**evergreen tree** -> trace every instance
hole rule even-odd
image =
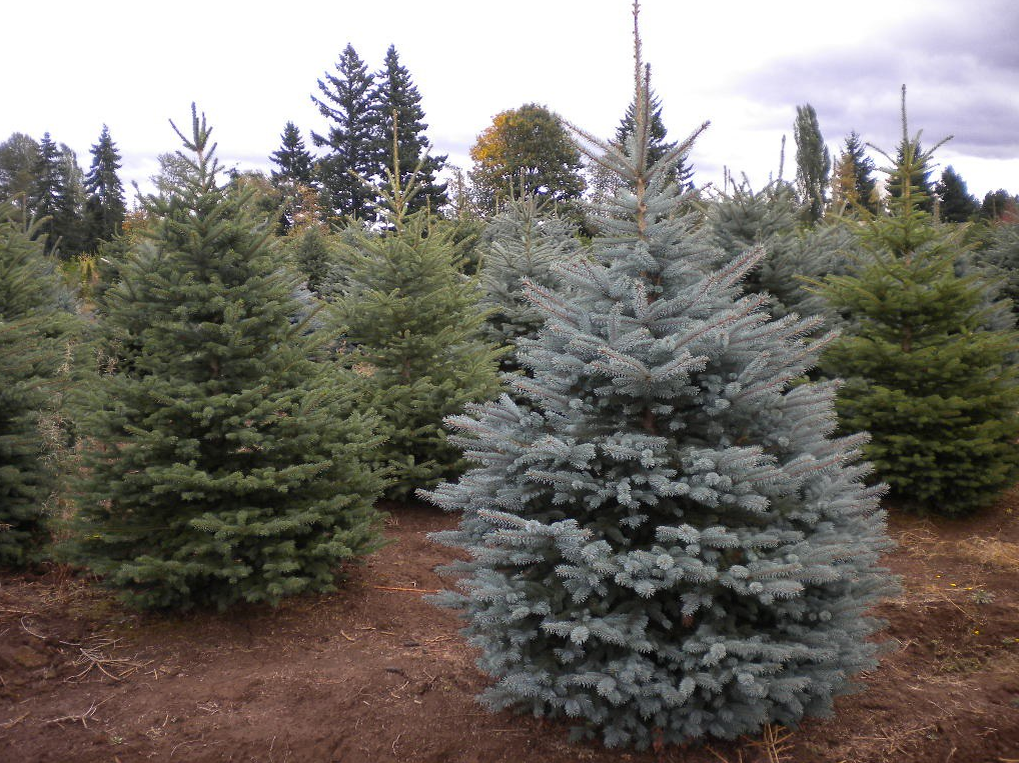
[[[919,135],[908,136],[903,95],[903,136],[894,165],[886,171],[900,192],[888,200],[889,214],[868,221],[861,234],[865,252],[853,272],[827,280],[824,295],[850,317],[850,329],[826,352],[825,367],[847,378],[838,403],[841,426],[847,431],[868,430],[874,439],[864,450],[896,501],[911,508],[947,514],[963,514],[985,505],[1019,476],[1019,388],[1008,355],[1016,348],[1016,331],[988,328],[987,288],[974,273],[960,278],[956,271],[966,248],[960,243],[965,230],[937,225],[925,208],[927,197],[915,180],[922,177],[933,152],[920,150]]]
[[[986,249],[978,253],[976,257],[979,265],[990,266],[993,274],[1001,282],[1001,296],[1010,300],[1012,312],[1019,312],[1019,221],[1009,224],[999,224],[993,228],[990,241]]]
[[[312,156],[307,150],[298,128],[292,121],[288,121],[281,136],[281,145],[279,149],[271,154],[270,159],[279,168],[271,172],[272,181],[279,188],[289,187],[295,185],[311,185],[313,181],[313,172],[314,162]]]
[[[1003,188],[996,191],[986,193],[982,202],[979,215],[981,219],[990,221],[1005,220],[1012,222],[1019,220],[1019,196],[1012,196]]]
[[[297,270],[304,278],[308,289],[320,297],[331,297],[340,287],[336,282],[343,277],[339,272],[339,239],[352,236],[347,228],[338,235],[326,233],[321,226],[308,225],[291,233],[283,243],[284,250]]]
[[[880,203],[873,174],[875,167],[874,161],[867,156],[864,144],[857,132],[853,131],[845,139],[844,147],[835,164],[833,175],[832,190],[834,210],[838,214],[844,214],[860,209],[865,210],[871,214],[877,214],[880,210]]]
[[[524,298],[524,280],[549,287],[554,284],[552,265],[567,259],[580,248],[573,226],[557,217],[544,214],[538,201],[533,196],[507,203],[500,213],[489,221],[482,245],[480,279],[483,294],[479,305],[487,314],[485,330],[489,339],[499,347],[514,348],[522,337],[534,338],[544,323],[544,315]],[[521,370],[513,354],[507,354],[500,360],[503,372],[513,372]]]
[[[52,486],[53,472],[45,458],[49,447],[40,429],[41,416],[52,409],[55,390],[75,326],[73,317],[62,308],[63,288],[52,261],[44,255],[41,242],[33,239],[33,231],[22,226],[20,210],[10,202],[0,205],[0,566],[21,565],[33,559],[39,547],[48,537],[47,519],[43,510]]]
[[[86,240],[86,229],[84,217],[85,196],[85,176],[77,160],[75,152],[65,145],[60,144],[60,176],[63,184],[59,194],[59,203],[54,221],[54,242],[63,259],[75,258],[83,252]]]
[[[396,183],[389,199],[388,231],[381,235],[363,231],[357,238],[345,264],[344,294],[337,302],[344,337],[351,347],[343,362],[361,376],[360,401],[380,413],[387,441],[379,457],[394,470],[395,481],[388,495],[400,499],[418,487],[430,486],[461,471],[463,463],[459,451],[448,443],[442,423],[445,416],[461,412],[466,403],[490,399],[497,391],[495,351],[482,341],[477,285],[462,276],[460,256],[451,239],[454,227],[433,218],[427,211],[406,215],[405,197],[414,193]]]
[[[897,199],[903,197],[905,188],[915,188],[914,200],[919,210],[930,213],[934,210],[934,195],[930,179],[933,168],[929,162],[934,151],[924,151],[920,142],[918,134],[915,140],[905,133],[897,148],[897,153],[894,163],[895,169],[908,165],[911,173],[907,178],[897,171],[891,173],[886,184],[889,199]],[[904,105],[906,89],[903,84],[902,91],[902,100]]]
[[[317,361],[315,343],[294,320],[303,308],[292,298],[293,284],[279,272],[265,223],[252,218],[250,194],[232,193],[216,179],[219,173],[205,120],[192,111],[192,132],[177,160],[180,177],[146,202],[155,221],[151,236],[122,267],[122,280],[108,292],[102,344],[120,358],[115,372],[104,376],[92,395],[85,427],[91,447],[84,454],[73,558],[89,566],[130,603],[145,608],[226,607],[239,601],[275,603],[286,595],[332,589],[337,566],[376,547],[378,517],[372,506],[382,483],[365,464],[377,442],[368,419],[348,410],[345,393],[329,364]]]
[[[877,490],[861,484],[866,468],[856,463],[862,435],[832,440],[834,384],[793,384],[814,360],[815,351],[801,340],[814,322],[768,318],[758,296],[741,296],[738,285],[760,256],[758,251],[731,260],[710,244],[695,215],[678,213],[679,200],[663,182],[685,144],[650,169],[641,162],[648,135],[641,116],[635,152],[600,146],[628,189],[601,210],[591,258],[557,266],[573,294],[532,286],[531,299],[546,316],[546,327],[520,357],[534,375],[516,384],[530,396],[534,410],[524,411],[506,397],[451,420],[477,468],[425,495],[445,509],[463,512],[459,528],[433,537],[469,553],[451,567],[464,593],[445,593],[442,601],[462,610],[472,644],[481,650],[480,667],[497,679],[482,697],[494,710],[514,706],[537,715],[571,718],[580,734],[600,733],[607,745],[647,746],[751,733],[766,723],[794,724],[805,716],[830,712],[834,696],[847,691],[850,676],[874,664],[873,623],[865,614],[887,587],[887,574],[875,565],[887,543]]]
[[[380,129],[380,116],[373,100],[374,78],[351,44],[347,44],[336,65],[337,75],[326,73],[324,80],[317,80],[322,97],[311,96],[320,113],[331,122],[327,135],[312,133],[313,143],[319,147],[327,147],[329,152],[318,160],[317,178],[322,187],[322,206],[328,215],[355,219],[363,222],[374,220],[377,196],[365,182],[377,179],[382,165],[378,151]]]
[[[650,167],[675,148],[676,142],[666,142],[667,131],[662,117],[662,103],[653,91],[650,96],[648,131],[649,135],[647,150],[648,155],[647,162]],[[615,140],[618,145],[625,146],[634,134],[636,121],[636,100],[631,102],[616,132]],[[674,167],[672,177],[683,192],[693,190],[693,168],[687,165],[687,157],[683,156],[679,158]]]
[[[745,179],[743,183],[734,186],[732,191],[720,197],[709,206],[707,214],[714,243],[725,251],[729,257],[735,258],[753,247],[762,247],[764,256],[759,265],[747,275],[743,285],[746,292],[768,295],[771,315],[782,317],[794,312],[800,315],[821,314],[826,308],[824,301],[809,290],[807,283],[837,271],[842,267],[841,249],[849,243],[849,237],[841,226],[822,226],[806,231],[800,229],[799,210],[794,190],[790,184],[781,180],[772,182],[756,193]]]
[[[281,136],[281,147],[269,157],[278,169],[271,171],[271,183],[282,197],[282,211],[280,217],[279,233],[284,236],[296,226],[299,220],[307,210],[303,209],[305,199],[314,184],[314,159],[307,150],[298,128],[293,122],[288,121]]]
[[[36,235],[46,235],[46,246],[48,251],[57,245],[57,232],[59,228],[59,214],[64,205],[62,197],[66,184],[62,174],[61,153],[57,145],[46,131],[41,140],[33,169],[33,182],[29,198],[29,207],[33,218],[41,222],[36,229]]]
[[[39,144],[39,149],[33,168],[33,180],[28,200],[28,205],[32,218],[39,221],[39,225],[35,227],[36,235],[44,238],[47,254],[56,251],[66,260],[81,250],[82,242],[81,208],[84,195],[83,176],[73,151],[63,144],[57,145],[46,132]]]
[[[117,173],[121,166],[121,157],[109,133],[108,127],[104,123],[98,143],[91,147],[92,163],[84,184],[84,191],[86,195],[85,210],[85,238],[83,245],[84,251],[95,252],[100,241],[109,241],[119,234],[126,214],[123,186]]]
[[[976,215],[979,209],[979,203],[976,198],[969,194],[966,183],[950,165],[943,172],[940,180],[934,185],[934,191],[939,200],[939,216],[942,222],[961,223],[969,221]]]
[[[815,223],[822,218],[827,201],[827,190],[831,165],[830,155],[821,134],[815,110],[810,104],[797,107],[797,116],[794,125],[794,137],[796,145],[797,185],[808,222]]]
[[[423,122],[425,116],[421,104],[421,97],[407,69],[401,65],[394,45],[387,50],[383,68],[375,77],[374,99],[381,122],[377,151],[380,157],[381,167],[390,171],[398,157],[401,168],[401,184],[406,187],[413,175],[419,190],[408,203],[408,212],[412,213],[425,208],[437,212],[449,203],[446,192],[447,184],[438,182],[437,176],[444,166],[447,156],[433,156],[429,153],[431,146],[425,134],[428,125]],[[394,155],[394,134],[397,141],[397,153]]]

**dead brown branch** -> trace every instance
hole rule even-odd
[[[115,647],[120,639],[94,638],[85,643],[59,642],[79,651],[72,663],[75,667],[80,668],[79,672],[64,680],[69,681],[77,681],[85,679],[94,671],[103,675],[115,681],[121,681],[152,662],[139,662],[110,656],[103,651]]]

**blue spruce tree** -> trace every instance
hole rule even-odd
[[[533,196],[507,201],[503,209],[488,222],[480,248],[482,252],[479,274],[483,294],[478,305],[487,312],[485,331],[488,338],[501,347],[514,348],[521,338],[534,337],[544,323],[544,315],[524,298],[524,280],[550,286],[555,282],[551,270],[555,263],[566,259],[581,247],[572,225],[563,218],[545,212],[539,200]],[[521,370],[513,353],[501,357],[501,370],[512,373]]]
[[[638,128],[622,151],[603,144],[595,154],[621,176],[620,192],[597,213],[601,236],[593,241],[592,255],[557,267],[567,289],[559,291],[532,285],[529,296],[547,320],[536,341],[523,344],[520,360],[534,375],[517,383],[530,397],[532,410],[521,409],[507,396],[449,420],[476,469],[423,495],[446,510],[463,512],[459,528],[434,535],[443,544],[468,551],[469,559],[449,566],[463,592],[445,592],[439,601],[461,611],[471,643],[480,648],[479,666],[496,680],[482,696],[491,709],[515,708],[541,716],[573,719],[578,736],[600,735],[609,746],[666,744],[755,732],[767,723],[794,724],[805,716],[829,713],[835,696],[850,690],[850,677],[876,663],[869,607],[894,587],[877,557],[888,545],[878,487],[865,486],[868,467],[858,461],[865,434],[833,439],[835,383],[799,383],[823,342],[805,344],[818,319],[769,318],[761,296],[741,294],[740,283],[763,256],[759,249],[728,259],[690,215],[684,215],[669,170],[688,150],[694,136],[648,167],[648,87],[640,63],[637,41]]]

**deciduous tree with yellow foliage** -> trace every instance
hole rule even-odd
[[[582,165],[580,154],[555,115],[543,106],[532,103],[496,114],[492,124],[481,133],[470,153],[475,166],[470,174],[478,207],[484,211],[495,212],[504,200],[528,195],[569,209],[579,198],[587,186],[580,172]]]

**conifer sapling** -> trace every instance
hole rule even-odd
[[[372,507],[383,483],[367,463],[378,444],[371,419],[350,410],[333,365],[319,358],[316,340],[296,318],[303,308],[293,297],[295,284],[278,269],[269,223],[253,217],[250,193],[231,192],[217,181],[219,170],[205,121],[193,111],[192,136],[182,139],[189,154],[178,153],[180,172],[149,205],[154,228],[122,266],[121,281],[107,291],[102,343],[118,360],[116,369],[100,379],[91,397],[85,429],[88,439],[72,557],[100,574],[131,604],[146,608],[226,607],[241,601],[275,603],[288,594],[330,590],[339,565],[378,547],[379,516]]]
[[[459,528],[435,535],[439,542],[468,551],[469,560],[451,565],[462,592],[446,592],[441,601],[461,611],[471,643],[482,650],[478,665],[495,679],[482,697],[487,705],[572,720],[579,735],[600,734],[607,745],[646,746],[752,733],[768,722],[789,725],[806,716],[827,713],[855,673],[873,665],[876,646],[868,640],[876,625],[865,612],[890,585],[876,558],[888,543],[878,502],[881,489],[865,486],[858,451],[866,437],[833,438],[835,384],[793,384],[816,359],[817,345],[803,342],[817,321],[768,317],[761,296],[740,294],[739,284],[762,255],[758,249],[729,259],[682,208],[667,171],[689,148],[692,137],[652,166],[646,166],[648,82],[640,64],[637,44],[638,129],[623,151],[601,143],[591,154],[621,176],[620,193],[600,210],[592,254],[556,268],[570,291],[531,286],[531,300],[546,317],[545,329],[518,356],[534,377],[516,382],[533,406],[525,411],[506,396],[451,419],[467,457],[479,465],[455,483],[445,483],[425,496],[447,510],[463,512]]]

